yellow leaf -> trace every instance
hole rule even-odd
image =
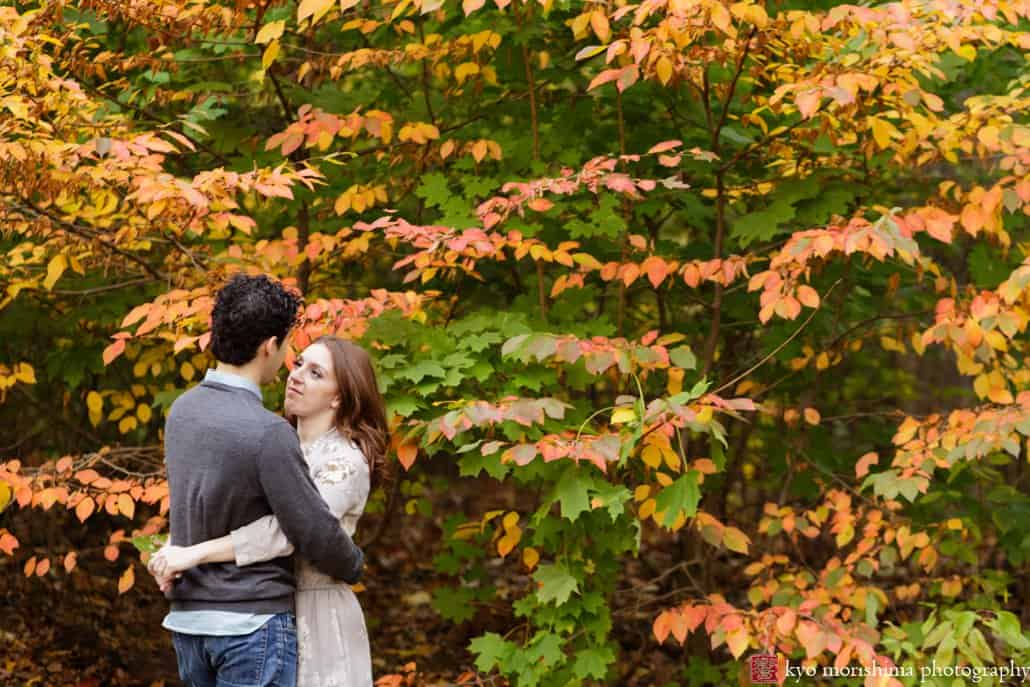
[[[656,73],[662,85],[667,85],[671,79],[673,72],[673,66],[670,60],[666,56],[662,56],[658,61],[656,65]]]
[[[511,530],[516,528],[519,520],[519,513],[512,511],[505,515],[502,521],[503,528],[506,530]]]
[[[589,19],[591,27],[596,35],[603,43],[607,43],[611,35],[609,20],[602,10],[594,10],[591,14]]]
[[[129,494],[123,493],[118,495],[117,503],[118,511],[128,518],[132,519],[134,515],[134,511],[135,503]]]
[[[12,499],[13,491],[7,483],[0,481],[0,514],[4,511]]]
[[[636,411],[631,407],[621,407],[614,411],[611,418],[611,424],[620,424],[632,421],[636,418]]]
[[[810,408],[805,408],[803,412],[806,422],[812,425],[818,425],[821,418],[820,413],[816,409],[809,407]]]
[[[717,1],[711,7],[710,15],[712,23],[723,32],[731,36],[737,34],[731,24],[732,18],[724,5]]]
[[[523,564],[530,570],[535,568],[539,560],[539,552],[534,548],[528,547],[523,550]]]
[[[877,145],[881,150],[886,149],[891,145],[891,138],[894,136],[900,136],[900,132],[889,122],[883,119],[876,117],[869,117],[869,126],[873,134],[874,139]]]
[[[655,512],[657,504],[655,499],[649,497],[641,506],[638,511],[638,516],[641,520],[645,520],[651,516]]]
[[[255,39],[255,43],[260,44],[265,44],[278,39],[282,36],[285,26],[285,20],[271,22],[262,26]]]
[[[150,406],[144,404],[140,404],[136,410],[136,414],[140,422],[145,424],[149,422],[152,417],[152,410]]]
[[[650,489],[651,489],[649,485],[640,485],[635,488],[634,493],[634,499],[636,502],[640,502],[646,499],[650,493]]]
[[[137,419],[132,416],[124,416],[119,423],[119,430],[122,434],[126,434],[136,428],[138,425]]]
[[[956,54],[957,54],[964,59],[971,62],[975,60],[977,55],[977,51],[975,47],[967,44],[968,45],[962,45],[955,50]]]
[[[34,369],[30,364],[22,362],[18,364],[15,369],[14,374],[15,379],[26,384],[36,384],[36,378]]]
[[[273,64],[280,53],[280,44],[278,40],[273,40],[266,48],[262,57],[262,68],[266,70]]]
[[[661,453],[666,465],[673,471],[679,471],[681,462],[678,454],[669,446],[662,446]]]
[[[504,557],[513,550],[521,538],[522,532],[521,528],[515,527],[507,532],[498,542],[498,551],[501,556]]]
[[[958,518],[951,518],[946,521],[946,525],[948,529],[953,530],[963,530],[963,525],[962,520]]]
[[[186,381],[190,381],[194,378],[195,374],[195,369],[189,361],[186,361],[181,364],[180,371],[181,375]]]
[[[746,628],[739,627],[726,633],[726,643],[732,654],[734,659],[738,659],[748,649],[750,637]]]
[[[740,529],[733,527],[727,527],[723,533],[723,542],[728,549],[743,554],[747,554],[749,546],[749,539]]]
[[[326,12],[335,0],[302,0],[299,5],[297,19],[299,23],[310,17],[317,17]]]
[[[480,69],[479,64],[472,62],[466,62],[459,65],[456,69],[455,67],[454,76],[456,80],[460,85],[462,83],[471,75],[479,73]]]
[[[660,447],[653,444],[648,444],[642,449],[641,458],[645,464],[653,469],[657,469],[662,464],[662,455]]]
[[[130,565],[121,576],[118,582],[118,593],[123,594],[133,587],[135,581],[134,576],[134,568]]]
[[[67,256],[63,254],[59,254],[52,259],[48,266],[47,275],[43,283],[44,287],[48,290],[52,290],[54,285],[67,268],[68,264]]]

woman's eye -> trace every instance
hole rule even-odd
[[[316,378],[320,378],[322,377],[321,373],[316,370],[316,371],[313,372],[313,374]]]

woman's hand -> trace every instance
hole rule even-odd
[[[167,545],[151,556],[147,566],[148,570],[155,578],[161,591],[166,591],[171,585],[173,580],[181,576],[184,571],[196,566],[199,562],[192,547],[186,547]]]

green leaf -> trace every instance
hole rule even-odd
[[[690,470],[660,492],[656,498],[657,510],[664,513],[662,525],[668,527],[673,524],[682,511],[688,517],[693,517],[696,513],[700,497],[698,482],[699,473],[695,470]]]
[[[539,566],[533,577],[541,586],[537,591],[537,596],[544,605],[553,601],[558,607],[567,602],[573,592],[578,592],[579,582],[565,567],[559,564],[544,564]]]
[[[477,451],[461,457],[458,462],[460,477],[477,477],[483,470],[495,480],[502,480],[513,467],[509,464],[505,464],[500,461],[501,453],[496,453],[489,455],[483,455]]]
[[[1030,648],[1030,642],[1022,631],[1018,617],[1012,613],[1007,611],[998,611],[996,617],[990,624],[996,632],[998,636],[1006,642],[1011,647],[1021,650]]]
[[[779,226],[795,217],[795,208],[785,200],[777,200],[764,209],[737,218],[733,223],[732,234],[742,246],[747,246],[756,241],[767,241],[779,233]]]
[[[396,377],[403,379],[407,379],[417,384],[426,376],[433,376],[442,378],[446,376],[446,371],[438,362],[431,360],[423,360],[407,368],[397,371]]]
[[[155,534],[153,535],[142,535],[134,537],[130,540],[133,546],[142,553],[152,554],[156,552],[166,544],[168,536],[167,534]]]
[[[605,482],[595,482],[594,493],[595,497],[601,502],[600,507],[606,508],[610,518],[613,523],[625,512],[625,503],[633,496],[629,489],[622,485]]]
[[[606,646],[602,647],[595,647],[578,651],[573,666],[573,671],[577,678],[582,679],[589,677],[603,680],[607,674],[608,668],[615,660],[615,655],[611,647]]]
[[[592,478],[582,469],[577,465],[571,465],[563,474],[555,486],[553,498],[550,500],[560,502],[562,517],[574,522],[582,512],[590,511],[590,501],[588,492],[593,483]]]
[[[541,632],[535,636],[526,652],[526,658],[535,666],[546,668],[561,662],[564,657],[561,639],[558,635],[550,632]]]
[[[695,356],[689,346],[684,345],[674,349],[669,353],[671,362],[678,367],[692,370],[696,368],[697,361]]]
[[[495,666],[505,660],[514,650],[514,645],[506,641],[497,633],[489,632],[472,640],[469,645],[469,651],[477,655],[475,662],[477,669],[482,672],[489,672]]]
[[[426,200],[426,205],[439,207],[444,205],[452,197],[447,184],[447,178],[442,174],[438,172],[421,175],[419,186],[415,190],[415,195]]]
[[[437,612],[445,619],[454,622],[462,622],[472,618],[476,612],[474,604],[475,594],[473,590],[460,587],[440,587],[433,592],[432,605]]]

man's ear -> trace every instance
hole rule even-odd
[[[277,337],[270,337],[261,344],[260,348],[264,353],[266,357],[272,357],[276,354],[278,341]]]

